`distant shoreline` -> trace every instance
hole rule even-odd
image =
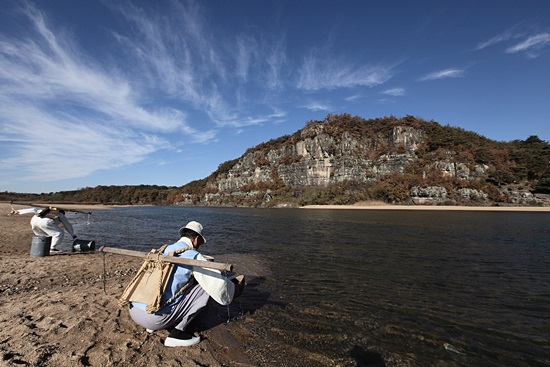
[[[550,212],[550,207],[520,206],[488,206],[484,207],[480,206],[442,206],[420,205],[416,206],[410,205],[400,205],[378,204],[368,205],[370,204],[359,204],[355,205],[308,205],[300,207],[300,209],[335,209],[358,210],[404,210],[427,211],[481,211],[504,212]]]
[[[404,210],[427,211],[469,211],[502,212],[550,212],[550,207],[526,206],[455,206],[433,205],[393,205],[380,202],[375,201],[371,202],[361,202],[350,205],[307,205],[299,207],[295,206],[292,208],[305,209],[355,210]],[[107,210],[119,207],[146,206],[153,206],[151,205],[126,205],[104,204],[84,204],[42,203],[37,203],[34,205],[45,205],[55,207],[60,207],[65,209],[86,210]],[[25,206],[31,207],[32,205],[15,204],[16,209]]]

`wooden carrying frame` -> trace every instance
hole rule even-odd
[[[190,282],[189,282],[170,299],[163,304],[160,303],[167,286],[174,267],[174,263],[163,261],[163,252],[168,245],[165,245],[158,249],[154,249],[150,251],[140,269],[125,289],[119,300],[119,306],[125,306],[132,302],[139,302],[147,305],[146,312],[151,313],[157,312],[174,299],[185,290]],[[172,252],[167,257],[173,257],[188,250],[193,248],[192,245]]]

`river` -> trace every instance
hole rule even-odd
[[[97,244],[146,251],[177,240],[177,229],[191,219],[204,224],[207,243],[200,251],[212,256],[237,254],[259,259],[268,267],[264,281],[255,285],[265,299],[256,305],[263,312],[265,327],[258,331],[264,337],[263,344],[282,343],[287,347],[316,357],[317,365],[329,365],[328,361],[345,366],[415,365],[420,366],[550,366],[550,213],[524,212],[329,210],[175,207],[123,207],[95,212],[90,216],[70,214],[80,238],[96,239]],[[271,363],[285,366],[284,359]]]

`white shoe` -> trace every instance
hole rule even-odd
[[[146,332],[150,334],[154,333],[156,331],[152,329],[146,329]]]
[[[200,343],[200,336],[195,336],[176,329],[173,329],[170,334],[165,340],[164,345],[167,347],[179,347],[177,346],[185,347],[194,345]]]

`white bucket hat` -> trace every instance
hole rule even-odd
[[[191,221],[184,226],[179,229],[179,234],[182,238],[185,231],[186,230],[190,230],[196,233],[202,238],[203,242],[203,243],[207,243],[205,238],[202,234],[203,227],[200,223],[195,221]]]

